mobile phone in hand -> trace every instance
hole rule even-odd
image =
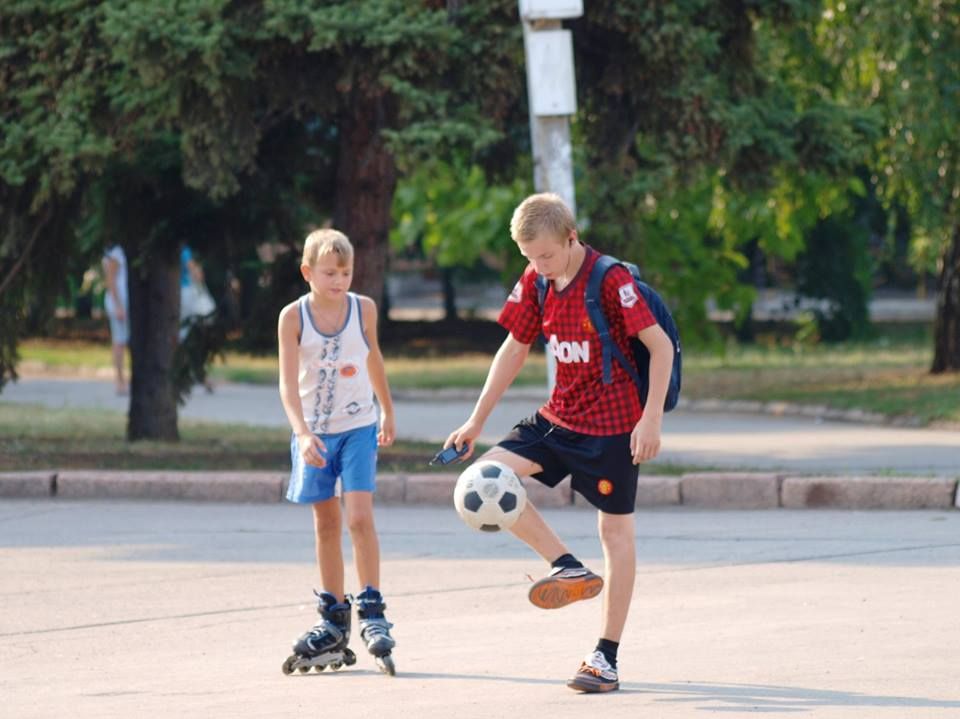
[[[469,444],[465,442],[459,451],[454,444],[449,447],[438,452],[429,463],[431,465],[446,465],[460,458],[469,451]]]

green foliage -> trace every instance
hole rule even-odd
[[[819,222],[808,235],[806,247],[797,262],[798,290],[804,296],[826,300],[826,306],[814,310],[820,338],[831,343],[866,336],[869,326],[868,306],[874,269],[867,250],[868,229],[848,215],[835,214]]]
[[[818,30],[818,42],[835,67],[846,101],[871,107],[882,116],[885,131],[873,146],[871,180],[890,207],[902,202],[910,215],[914,233],[913,256],[924,269],[932,269],[950,240],[951,234],[960,219],[960,90],[960,17],[954,4],[940,0],[918,0],[906,4],[892,0],[873,2],[828,3]]]
[[[385,136],[402,166],[456,147],[474,151],[495,143],[522,90],[521,47],[513,0],[496,0],[449,11],[433,0],[341,0],[310,4],[295,0],[180,0],[174,4],[145,0],[13,0],[0,6],[0,306],[0,384],[15,371],[17,339],[22,335],[28,307],[43,311],[61,290],[68,266],[95,261],[102,243],[120,239],[134,269],[146,271],[181,242],[219,255],[235,269],[256,261],[254,246],[268,240],[294,246],[310,226],[333,214],[337,192],[340,129],[355,104],[373,98],[381,109],[372,137]],[[265,307],[272,327],[279,305]]]
[[[863,157],[864,141],[876,136],[876,118],[840,102],[822,79],[813,35],[820,3],[803,1],[732,4],[690,0],[667,4],[594,2],[575,28],[582,107],[577,129],[585,149],[578,193],[582,214],[589,221],[589,239],[601,249],[638,261],[646,275],[671,300],[688,340],[716,339],[705,312],[708,298],[742,318],[749,313],[754,291],[738,277],[748,264],[743,248],[756,243],[769,256],[791,259],[803,248],[806,234],[823,217],[846,206],[851,173]]]
[[[531,190],[529,182],[517,177],[510,185],[490,184],[482,169],[478,165],[467,166],[454,162],[433,161],[419,165],[415,172],[398,183],[393,205],[394,227],[391,233],[391,243],[396,250],[421,252],[442,267],[471,266],[483,259],[500,269],[516,251],[509,234],[509,221],[514,208]]]
[[[912,236],[909,255],[920,272],[937,272],[939,285],[932,371],[960,370],[960,167],[960,17],[955,2],[933,0],[858,2],[828,2],[819,28],[818,41],[836,69],[840,85],[849,102],[869,106],[882,115],[886,132],[875,141],[869,161],[872,171],[871,182],[889,210],[891,235],[900,227],[909,227]],[[909,216],[909,223],[898,222],[902,207]]]

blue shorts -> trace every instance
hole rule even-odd
[[[337,481],[339,477],[344,492],[374,492],[376,487],[377,445],[377,424],[335,434],[317,435],[327,448],[323,455],[327,463],[322,469],[306,464],[300,456],[296,435],[291,438],[291,453],[292,469],[286,497],[289,501],[299,503],[314,503],[327,500],[337,495]]]

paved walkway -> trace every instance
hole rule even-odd
[[[623,692],[601,697],[577,696],[563,684],[596,640],[600,602],[583,602],[552,613],[534,609],[525,599],[529,578],[544,571],[543,563],[512,537],[469,532],[450,509],[389,507],[378,510],[389,618],[395,622],[397,678],[377,674],[368,655],[343,672],[282,676],[280,666],[292,640],[315,621],[310,591],[315,581],[309,511],[287,505],[29,501],[0,502],[0,714],[13,719],[167,717],[373,717],[426,719],[512,717],[663,719],[753,715],[826,719],[933,719],[960,717],[955,663],[960,631],[955,599],[960,595],[960,513],[909,513],[648,511],[637,514],[639,567],[634,604],[620,653]],[[602,570],[593,512],[572,509],[543,512],[574,552]]]
[[[666,416],[664,431],[664,449],[658,462],[714,468],[775,469],[800,472],[893,473],[957,476],[960,472],[960,432],[861,425],[804,418],[676,411]],[[287,426],[276,389],[272,387],[223,383],[211,394],[196,391],[181,412],[181,418],[273,426]],[[8,386],[0,396],[0,401],[38,404],[51,407],[91,407],[126,411],[127,399],[115,396],[109,381],[45,379],[24,379]],[[397,399],[398,431],[401,438],[440,442],[466,418],[472,408],[472,401],[455,397],[426,399]],[[517,419],[534,412],[541,402],[527,393],[508,395],[492,415],[481,438],[492,443],[504,434]]]

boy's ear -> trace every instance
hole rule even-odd
[[[300,267],[302,278],[307,282],[311,281],[310,280],[311,267],[307,264],[302,264]]]

